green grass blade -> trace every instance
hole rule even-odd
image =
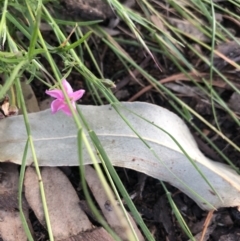
[[[27,141],[24,150],[23,154],[22,163],[20,170],[19,182],[18,189],[18,202],[20,215],[24,230],[26,234],[29,241],[34,241],[33,237],[32,236],[31,232],[29,228],[23,211],[22,202],[22,195],[23,187],[24,177],[26,166],[26,160],[28,151],[29,141],[28,139]]]

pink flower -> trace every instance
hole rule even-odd
[[[51,103],[51,107],[52,113],[56,113],[57,111],[61,110],[68,115],[72,115],[71,111],[64,97],[63,91],[59,89],[56,89],[52,90],[46,90],[46,92],[44,92],[52,97],[57,98]],[[75,101],[79,100],[83,95],[86,92],[83,89],[73,92],[73,90],[69,83],[68,83],[66,79],[62,80],[62,84],[69,98],[74,109],[76,110],[76,106]]]

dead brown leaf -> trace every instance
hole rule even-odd
[[[42,176],[47,203],[48,210],[54,238],[56,240],[60,240],[67,239],[80,233],[92,228],[92,225],[89,220],[85,213],[81,209],[79,203],[79,199],[76,192],[68,179],[58,168],[48,167],[44,167],[41,172]],[[45,222],[43,209],[42,202],[39,189],[39,181],[34,168],[28,167],[26,172],[24,186],[25,184],[25,192],[26,198],[29,204],[30,205],[39,221],[45,226]]]
[[[132,232],[129,230],[129,226],[125,217],[121,209],[117,203],[118,202],[111,203],[111,202],[108,197],[104,188],[101,183],[98,176],[95,171],[91,166],[87,165],[85,168],[86,180],[104,216],[111,227],[119,236],[122,240],[129,240],[129,232]],[[135,231],[138,237],[139,241],[144,240],[144,239],[135,222],[132,217],[128,214],[128,216]]]
[[[28,84],[24,81],[25,82],[21,82],[21,86],[25,101],[26,106],[28,113],[31,113],[40,111],[40,109],[38,105],[38,102],[30,84]]]
[[[170,207],[167,199],[165,195],[161,196],[155,205],[154,208],[153,213],[155,222],[156,221],[162,223],[163,226],[165,230],[168,235],[168,240],[170,241],[174,241],[175,239],[174,231],[175,231],[171,213],[172,211]]]
[[[19,175],[18,170],[18,166],[10,163],[1,163],[0,168],[0,237],[5,241],[14,241],[19,240],[23,241],[28,239],[27,238],[23,228],[18,209],[18,202],[17,198],[18,190],[18,179]],[[28,211],[26,207],[26,202],[24,204],[25,216],[28,220]]]
[[[213,226],[209,226],[206,230],[204,238],[202,240],[202,232],[201,232],[198,234],[194,236],[194,237],[196,241],[201,241],[199,240],[204,241],[208,241],[209,239],[209,237],[216,228],[216,225],[211,225]]]
[[[52,100],[51,98],[48,98],[44,100],[39,103],[39,106],[40,110],[45,110],[50,108]]]
[[[239,106],[240,100],[240,95],[236,92],[234,92],[231,96],[229,101],[228,103],[231,109],[236,112],[240,113],[240,104]]]
[[[169,18],[168,21],[173,25],[180,30],[193,38],[197,39],[197,40],[205,42],[209,42],[210,38],[208,37],[195,26],[190,22],[186,20],[182,20],[174,18]]]
[[[234,64],[233,67],[236,63],[234,62],[239,62],[240,60],[240,45],[235,41],[230,41],[219,44],[217,47],[214,56],[214,66],[219,69],[221,69],[224,67],[228,64]],[[238,41],[240,40],[239,38]]]
[[[71,237],[67,239],[61,240],[62,241],[114,241],[114,240],[111,236],[105,229],[101,228],[97,228],[89,231],[84,232],[74,237]]]

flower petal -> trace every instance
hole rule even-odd
[[[71,101],[71,103],[73,107],[74,110],[76,110],[76,105],[74,101]]]
[[[73,90],[71,86],[67,80],[65,78],[63,81],[62,79],[62,84],[68,95],[74,92],[73,91]]]
[[[70,98],[74,101],[78,100],[82,97],[85,92],[86,91],[82,89],[77,91],[76,91],[70,94],[69,95]]]
[[[50,96],[58,99],[64,99],[63,92],[61,90],[57,89],[53,90],[46,90],[45,93]]]
[[[56,113],[57,111],[61,110],[66,114],[69,116],[73,115],[72,114],[72,113],[67,103],[61,100],[57,99],[53,101],[51,105],[52,113]],[[75,102],[71,102],[72,105],[75,110],[76,110],[76,107]]]
[[[72,115],[72,113],[68,105],[65,105],[61,110],[66,114],[70,116]]]
[[[66,114],[70,116],[72,115],[71,111],[65,100],[62,90],[56,89],[54,90],[46,90],[46,94],[56,98],[57,99],[52,102],[51,107],[52,113],[56,113],[57,111],[61,110]],[[74,110],[76,110],[76,105],[75,101],[81,98],[85,92],[86,91],[82,89],[74,92],[72,88],[66,79],[65,78],[62,82],[63,87],[67,93],[68,98],[70,98],[71,104],[72,105]]]
[[[51,107],[52,113],[56,113],[58,110],[63,109],[66,105],[63,100],[57,99],[53,101],[52,100]]]

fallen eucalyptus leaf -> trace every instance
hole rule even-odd
[[[175,18],[169,18],[168,21],[178,29],[182,31],[192,37],[198,40],[199,41],[205,42],[209,42],[210,40],[210,38],[206,36],[206,35],[190,22],[186,20],[182,20]],[[203,24],[205,24],[204,22]]]
[[[208,210],[213,209],[203,199],[212,204],[215,208],[237,206],[240,204],[240,178],[236,172],[226,165],[212,161],[207,158],[201,153],[187,127],[184,123],[178,116],[164,108],[154,105],[145,103],[135,102],[133,103],[121,103],[117,108],[128,120],[140,136],[147,142],[151,149],[146,146],[136,135],[110,105],[102,106],[80,106],[81,110],[91,127],[96,133],[113,165],[133,169],[158,179],[168,182],[182,191],[193,199],[202,208]],[[73,119],[61,113],[53,115],[48,110],[37,113],[29,114],[29,118],[34,144],[40,166],[61,166],[78,165],[77,139],[76,138],[77,130]],[[8,161],[21,164],[22,155],[27,138],[24,121],[22,116],[16,116],[0,120],[0,162]],[[155,126],[156,125],[172,135],[192,159],[220,196],[222,200],[215,193],[197,171],[170,136]],[[83,147],[83,157],[85,164],[91,163],[89,156]],[[126,110],[128,109],[149,120],[149,123]],[[29,149],[27,161],[28,165],[32,164],[32,155]],[[198,193],[198,197],[194,192]]]
[[[28,84],[24,81],[25,82],[21,82],[21,86],[23,95],[24,97],[27,110],[28,113],[37,112],[41,111],[40,110],[37,99],[33,90],[30,84]]]
[[[7,241],[15,241],[17,240],[26,241],[28,240],[24,230],[22,222],[20,217],[18,201],[18,189],[19,177],[18,166],[11,163],[0,163],[0,240]],[[23,199],[23,211],[26,219],[29,221],[28,214],[28,207],[24,198]],[[28,224],[31,230],[31,225],[28,221]]]
[[[239,62],[240,58],[239,56],[240,54],[240,47],[238,43],[239,39],[240,40],[238,37],[237,39],[238,41],[230,41],[224,42],[218,45],[216,49],[216,51],[219,53],[215,53],[214,56],[213,62],[215,67],[220,70],[224,68],[225,66],[229,64],[222,56],[223,56],[229,59],[230,61],[235,62]]]
[[[42,178],[44,186],[48,209],[54,240],[58,241],[59,240],[67,239],[80,233],[92,229],[92,225],[85,213],[81,209],[79,205],[79,199],[76,192],[68,179],[58,168],[51,167],[44,167],[42,170]],[[30,206],[34,212],[36,216],[43,226],[45,226],[45,220],[39,186],[39,181],[36,173],[34,167],[28,167],[26,171],[25,179],[24,183],[25,187],[25,195],[28,202]]]
[[[240,107],[239,105],[240,97],[239,93],[235,92],[231,95],[231,96],[228,102],[228,104],[233,111],[240,113]]]
[[[103,215],[107,221],[110,226],[123,241],[126,240],[134,240],[134,237],[130,238],[128,237],[131,237],[131,230],[127,221],[121,208],[117,202],[111,203],[106,192],[106,191],[102,185],[100,180],[96,172],[91,166],[87,165],[86,164],[85,171],[85,177],[88,185],[92,192],[93,196],[94,196],[96,201],[101,209]],[[136,234],[138,238],[138,241],[144,241],[144,239],[134,220],[131,215],[127,213],[129,219]],[[113,192],[112,195],[114,195]]]
[[[80,232],[77,236],[73,236],[69,238],[60,241],[95,241],[99,240],[110,241],[115,241],[109,233],[103,228],[97,228],[81,233]]]

